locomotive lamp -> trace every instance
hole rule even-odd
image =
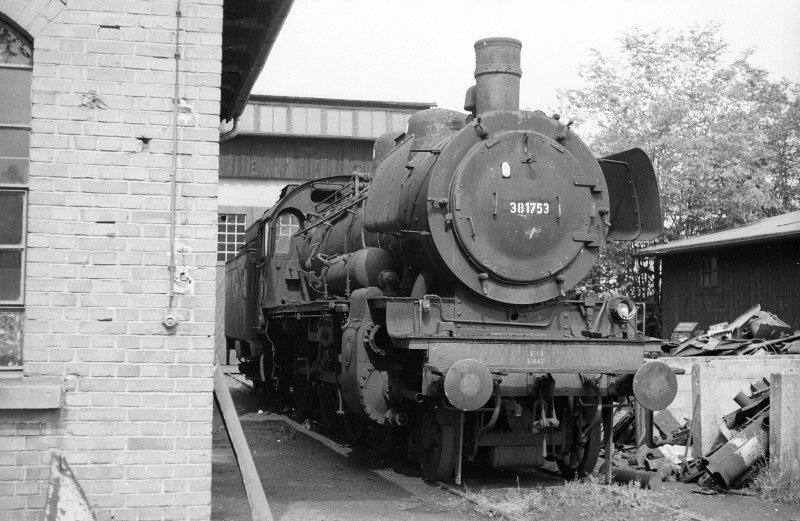
[[[634,318],[637,313],[636,305],[630,298],[624,298],[618,297],[609,302],[608,308],[612,319],[616,322],[623,323],[628,322]]]

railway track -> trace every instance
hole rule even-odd
[[[365,444],[360,444],[353,446],[347,444],[342,432],[325,432],[325,427],[319,422],[312,420],[298,422],[287,413],[273,409],[261,409],[240,414],[240,419],[244,424],[249,421],[280,422],[300,434],[322,445],[332,452],[344,458],[365,459],[371,461],[370,470],[382,478],[406,488],[411,488],[417,492],[423,490],[444,492],[461,502],[467,502],[474,506],[479,505],[469,491],[474,490],[514,488],[529,486],[553,486],[563,483],[563,479],[556,470],[543,469],[525,470],[522,475],[507,471],[493,471],[484,467],[465,467],[464,480],[461,486],[442,481],[424,480],[417,466],[392,453],[382,453]],[[241,385],[256,393],[254,385],[241,374],[228,372],[226,375],[234,386]],[[513,515],[498,508],[492,508],[493,516],[516,521]]]
[[[260,407],[266,407],[251,382],[238,373],[225,373],[232,387],[242,386],[247,390],[238,392],[237,407],[243,425],[272,424],[285,426],[284,430],[323,446],[342,461],[357,461],[360,478],[368,482],[383,482],[407,492],[408,496],[389,504],[393,506],[375,506],[368,498],[354,501],[356,513],[342,517],[322,516],[318,519],[373,519],[373,511],[358,513],[359,508],[397,509],[398,519],[427,519],[426,514],[437,521],[452,519],[456,521],[486,519],[485,514],[479,514],[475,509],[480,505],[472,491],[488,491],[500,496],[510,491],[563,485],[564,480],[555,468],[526,469],[519,472],[508,470],[493,470],[485,467],[465,465],[462,486],[457,486],[452,482],[424,480],[417,466],[404,460],[397,454],[382,454],[365,444],[348,445],[342,432],[326,432],[323,423],[310,420],[298,422],[285,411]],[[283,521],[298,519],[314,519],[313,511],[301,509],[303,515],[279,506],[276,519]],[[491,509],[490,517],[518,521],[518,517],[498,506],[487,507],[485,503],[481,507],[484,513]],[[694,513],[682,512],[682,519],[693,521],[710,521]],[[355,478],[333,476],[331,480],[349,483]],[[250,431],[254,438],[264,435],[261,431]],[[262,482],[271,479],[269,475],[261,474]],[[234,518],[215,516],[214,520]],[[312,495],[317,492],[311,491],[302,494]],[[265,484],[268,495],[270,486]],[[419,508],[423,513],[421,518]]]
[[[422,480],[416,468],[395,458],[382,458],[365,446],[347,446],[338,434],[326,435],[318,431],[315,422],[299,422],[274,407],[270,409],[262,397],[253,391],[253,386],[238,374],[228,374],[228,381],[236,409],[276,521],[370,521],[379,517],[384,521],[479,521],[485,518],[476,511],[473,504],[437,484]],[[218,521],[247,518],[249,512],[233,454],[229,447],[225,430],[215,417],[212,498],[212,521]]]

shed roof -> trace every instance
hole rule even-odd
[[[750,223],[742,226],[705,234],[685,239],[677,240],[670,243],[652,246],[639,251],[639,256],[653,257],[716,248],[776,240],[794,237],[800,237],[800,211],[795,211]]]
[[[223,11],[221,95],[220,114],[221,120],[229,120],[239,116],[244,109],[251,90],[261,71],[295,0],[225,0]]]
[[[283,105],[315,105],[338,108],[340,107],[355,108],[366,108],[407,111],[411,112],[415,112],[437,107],[436,102],[400,101],[388,101],[330,98],[308,97],[281,95],[250,94],[248,102],[259,104],[263,103]]]

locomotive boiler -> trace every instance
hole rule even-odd
[[[559,116],[519,109],[521,43],[510,38],[488,38],[476,42],[476,84],[467,91],[464,113],[434,108],[411,116],[405,134],[382,136],[374,146],[379,163],[372,172],[323,179],[288,188],[278,203],[247,231],[245,248],[227,265],[226,336],[240,359],[242,371],[262,387],[293,401],[297,412],[314,411],[325,424],[341,423],[354,438],[367,427],[379,444],[406,442],[409,455],[418,461],[425,478],[444,479],[459,475],[463,460],[476,461],[495,467],[539,467],[552,460],[566,477],[592,472],[599,456],[601,418],[608,420],[615,405],[631,398],[650,410],[666,408],[676,393],[675,377],[667,366],[655,360],[659,345],[643,335],[643,306],[625,297],[606,298],[572,291],[594,265],[603,246],[610,240],[647,240],[661,233],[661,211],[652,164],[641,150],[633,149],[599,160]]]

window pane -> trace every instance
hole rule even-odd
[[[395,113],[397,112],[391,114],[391,131],[396,132],[401,132],[405,131],[406,121],[405,114],[401,113]]]
[[[238,119],[238,125],[240,130],[246,132],[254,130],[254,106],[247,104],[243,112]]]
[[[13,367],[22,365],[22,338],[24,315],[21,310],[7,310],[0,310],[0,367]]]
[[[0,190],[0,245],[21,245],[23,240],[22,233],[23,228],[24,206],[24,192],[16,191]]]
[[[317,135],[321,134],[321,109],[317,108],[307,108],[307,126],[306,131],[308,134]]]
[[[27,184],[28,180],[28,159],[10,158],[6,158],[0,157],[0,184]]]
[[[377,137],[385,133],[386,133],[386,124],[387,122],[386,113],[382,111],[372,111],[372,136]]]
[[[371,126],[372,120],[371,113],[366,111],[358,111],[358,128],[357,135],[360,137],[372,137],[372,130]]]
[[[354,135],[353,126],[353,111],[341,111],[340,116],[340,135],[350,136]]]
[[[718,287],[718,267],[716,255],[711,257],[703,257],[701,269],[702,275],[702,287]]]
[[[290,251],[291,241],[291,236],[298,231],[300,227],[299,220],[294,214],[288,213],[283,213],[278,217],[276,242],[275,245],[275,254],[285,254]]]
[[[218,214],[218,233],[217,260],[223,262],[235,257],[237,251],[244,243],[244,230],[246,222],[246,214]]]
[[[21,300],[21,279],[22,251],[18,251],[0,250],[0,301],[11,302],[15,302]]]
[[[306,109],[301,107],[292,107],[290,110],[292,125],[291,132],[294,134],[303,134],[307,133],[307,116]]]
[[[29,158],[29,139],[30,131],[25,129],[17,129],[0,127],[0,157]]]
[[[331,135],[340,135],[339,127],[340,117],[339,118],[340,112],[337,110],[330,109],[326,111],[326,134]]]
[[[278,133],[285,133],[287,130],[287,107],[273,107],[273,132]]]
[[[17,31],[0,19],[0,63],[23,65],[32,65],[32,46],[30,41]]]
[[[270,106],[259,106],[259,130],[262,132],[273,132],[273,108]]]
[[[6,124],[29,125],[31,117],[31,103],[30,99],[31,83],[31,71],[26,69],[12,69],[0,68],[0,83],[3,87],[3,94],[0,98],[0,124]],[[2,49],[2,39],[0,39],[0,49]]]

